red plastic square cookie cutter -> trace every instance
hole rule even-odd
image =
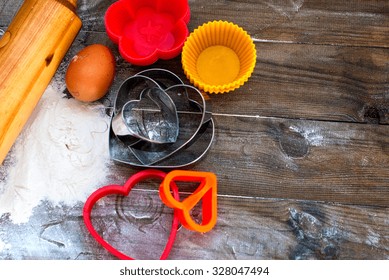
[[[167,174],[160,186],[160,196],[162,200],[167,206],[178,210],[178,214],[180,221],[185,228],[203,233],[211,230],[215,226],[217,218],[217,179],[215,174],[210,172],[189,171],[181,170],[174,170]],[[176,183],[177,181],[186,182],[194,182],[200,184],[194,192],[182,201],[174,194],[175,190],[178,188]],[[201,224],[194,221],[191,215],[191,211],[202,199],[202,220]]]
[[[127,196],[133,187],[140,182],[147,179],[159,179],[163,180],[166,176],[164,172],[152,169],[141,171],[131,176],[123,186],[119,185],[111,185],[105,186],[97,190],[90,195],[85,204],[83,210],[84,223],[91,234],[105,249],[120,259],[127,260],[134,260],[134,259],[121,252],[108,243],[96,230],[93,225],[91,219],[91,213],[96,202],[100,199],[106,196],[115,194]],[[162,260],[167,258],[173,246],[179,224],[179,212],[175,210],[170,234],[168,240],[160,258]],[[178,189],[173,186],[172,190],[174,199],[180,200],[179,199]]]

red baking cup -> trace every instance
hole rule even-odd
[[[100,199],[106,196],[115,194],[120,195],[127,196],[135,185],[144,180],[149,179],[159,179],[163,180],[166,176],[164,172],[152,169],[148,169],[137,173],[130,177],[124,186],[116,185],[110,185],[102,187],[91,194],[84,205],[83,212],[84,223],[91,234],[106,250],[120,259],[127,260],[133,260],[135,259],[121,252],[107,242],[95,229],[91,220],[91,213],[96,202]],[[165,247],[160,257],[161,261],[167,258],[173,246],[179,224],[178,212],[174,209],[174,215],[170,234]],[[179,199],[178,188],[172,188],[173,195],[178,201]]]
[[[190,16],[190,10],[188,0],[119,0],[111,5],[107,10],[105,16],[105,25],[107,34],[112,41],[119,45],[119,52],[124,59],[133,64],[144,66],[152,64],[159,59],[170,59],[176,57],[181,53],[183,45],[189,33],[187,26]]]

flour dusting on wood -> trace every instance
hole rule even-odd
[[[34,208],[43,200],[48,200],[55,204],[71,205],[79,201],[84,201],[91,192],[104,181],[108,170],[109,161],[108,138],[109,119],[103,112],[102,106],[90,103],[82,103],[74,99],[69,99],[52,83],[46,90],[7,158],[3,166],[0,166],[0,216],[9,212],[11,220],[15,223],[21,223],[28,222]]]

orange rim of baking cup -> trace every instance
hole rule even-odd
[[[199,89],[209,93],[225,93],[236,89],[242,86],[250,77],[255,67],[257,55],[254,42],[246,31],[234,23],[223,21],[213,21],[204,24],[193,31],[188,37],[183,47],[182,56],[182,66],[185,74],[191,83]]]

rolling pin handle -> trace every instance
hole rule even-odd
[[[11,39],[11,33],[8,31],[6,31],[2,36],[0,39],[0,48],[5,47]]]
[[[82,27],[82,21],[76,14],[77,0],[24,0],[17,13],[0,39],[0,166],[5,158],[53,77],[61,62]]]

